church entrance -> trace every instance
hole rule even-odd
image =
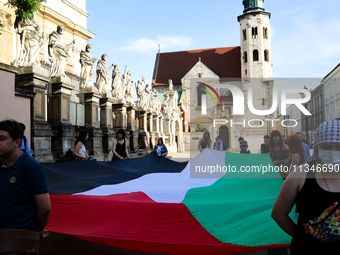
[[[222,141],[223,141],[224,145],[223,151],[224,150],[228,149],[230,148],[229,143],[229,130],[227,126],[221,126],[219,129],[219,136]]]

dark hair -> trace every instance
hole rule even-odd
[[[273,130],[270,135],[270,137],[269,146],[271,151],[274,151],[275,147],[275,143],[273,139],[273,136],[279,136],[280,140],[279,138],[278,144],[281,149],[283,148],[283,140],[281,134],[278,130]]]
[[[122,129],[118,129],[116,132],[116,139],[118,139],[118,134],[122,134],[123,137],[121,138],[124,139],[126,138],[126,134],[124,130]]]
[[[243,137],[239,137],[238,141],[243,141],[245,139]]]
[[[80,132],[76,139],[75,145],[76,147],[76,145],[79,141],[83,143],[85,146],[86,140],[87,139],[85,139],[88,134],[89,133],[85,130],[84,130],[80,131]]]
[[[24,134],[25,129],[25,127],[26,129],[25,124],[21,123],[19,123],[21,126],[23,130],[23,135],[22,139],[24,142],[24,148],[26,149],[27,144],[27,140]]]
[[[21,124],[14,120],[5,120],[0,122],[0,130],[7,131],[10,135],[13,141],[20,138],[21,140],[23,136],[23,131]]]
[[[159,140],[161,140],[162,141],[162,145],[164,145],[163,139],[164,138],[160,137],[158,139],[157,146],[159,144]]]
[[[265,139],[269,139],[271,137],[269,135],[265,135],[264,138]]]

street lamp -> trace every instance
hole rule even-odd
[[[308,145],[309,141],[309,139],[308,128],[309,130],[308,126],[308,122],[307,115],[305,115],[305,119],[306,131],[306,140]],[[301,92],[299,93],[300,97],[300,98],[304,98],[306,95],[307,94]],[[308,89],[306,86],[306,84],[303,89],[309,90]],[[306,109],[307,107],[308,102],[306,104],[305,102]]]

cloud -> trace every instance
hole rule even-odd
[[[184,48],[189,48],[191,47],[193,43],[193,39],[191,37],[187,36],[171,36],[159,35],[154,39],[146,38],[142,38],[135,40],[128,40],[124,46],[120,47],[121,50],[136,52],[141,53],[147,53],[151,52],[153,53],[158,51],[158,45],[160,45],[162,51],[167,50],[180,50]]]
[[[339,18],[323,20],[318,19],[316,15],[312,13],[305,13],[301,15],[293,20],[291,28],[279,33],[275,33],[272,38],[273,56],[273,64],[283,71],[291,73],[295,77],[305,77],[306,74],[313,72],[314,77],[318,76],[322,77],[328,73],[333,67],[335,59],[340,59],[340,35]]]

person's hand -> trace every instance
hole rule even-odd
[[[125,160],[123,156],[122,158],[120,155],[119,159],[124,161]]]
[[[49,233],[45,228],[44,230],[40,232],[40,236],[42,239],[47,237],[49,234]]]
[[[127,159],[130,159],[130,156],[127,156]]]

